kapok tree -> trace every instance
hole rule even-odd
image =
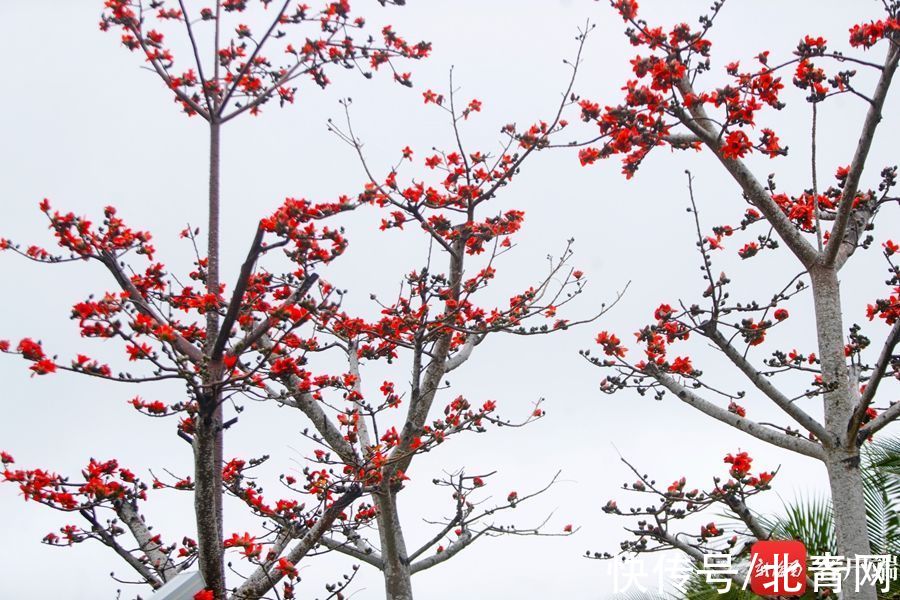
[[[754,471],[752,458],[745,450],[725,455],[723,462],[729,465],[726,478],[718,475],[712,477],[708,487],[692,487],[683,476],[666,485],[640,470],[623,458],[622,460],[637,478],[632,482],[623,484],[622,489],[640,499],[620,507],[616,500],[609,500],[601,509],[606,513],[627,519],[626,531],[628,535],[619,545],[619,552],[615,555],[607,551],[588,552],[587,556],[592,559],[609,560],[617,556],[635,555],[675,550],[682,552],[695,565],[705,565],[710,555],[730,555],[731,562],[728,576],[741,587],[747,578],[745,566],[753,541],[770,539],[770,533],[750,507],[749,499],[769,489],[777,471]],[[724,511],[732,520],[722,518],[722,513],[706,516],[714,510]]]
[[[499,198],[527,160],[568,125],[560,116],[572,101],[571,90],[578,61],[576,57],[571,80],[553,117],[523,129],[506,124],[499,153],[466,148],[462,127],[482,109],[477,98],[458,105],[452,82],[449,94],[424,91],[424,102],[447,113],[452,146],[423,156],[424,174],[411,174],[403,184],[405,165],[417,158],[413,148],[403,148],[395,165],[381,177],[369,162],[351,122],[348,102],[346,124],[331,123],[332,130],[355,150],[370,182],[359,198],[379,213],[382,231],[411,230],[418,235],[420,254],[412,256],[416,268],[400,274],[400,292],[389,301],[375,298],[377,317],[349,313],[336,304],[331,312],[321,308],[310,316],[317,326],[316,344],[338,354],[347,365],[346,390],[334,397],[324,393],[320,399],[309,388],[308,364],[283,355],[284,344],[265,336],[258,343],[267,354],[260,367],[281,384],[268,392],[272,401],[299,409],[308,419],[310,438],[322,447],[316,453],[323,478],[359,471],[370,505],[360,506],[339,535],[323,535],[321,544],[382,571],[387,599],[413,599],[412,575],[448,561],[477,540],[498,535],[567,535],[573,531],[571,524],[548,531],[546,522],[519,526],[499,521],[500,517],[553,485],[529,491],[502,490],[499,499],[484,497],[489,475],[478,465],[432,481],[450,494],[449,515],[433,517],[434,533],[413,549],[399,500],[402,491],[417,481],[412,469],[416,456],[435,450],[457,434],[486,432],[490,427],[522,426],[545,415],[538,399],[517,421],[501,418],[496,400],[451,393],[446,377],[467,363],[488,338],[501,334],[535,336],[559,332],[584,321],[561,319],[556,312],[580,294],[586,282],[583,273],[570,267],[571,250],[568,244],[558,259],[550,259],[545,275],[500,306],[484,299],[497,274],[499,260],[514,247],[511,238],[523,224],[523,211],[497,206]],[[377,362],[385,362],[399,373],[394,379],[366,375],[366,368],[381,374]],[[289,224],[294,217],[288,209],[280,216]]]
[[[365,19],[352,15],[347,0],[327,2],[319,11],[291,1],[216,0],[204,8],[160,0],[105,0],[100,29],[120,32],[122,45],[141,56],[172,93],[186,114],[204,119],[209,125],[209,183],[206,252],[197,251],[196,265],[188,278],[197,284],[183,287],[155,258],[150,234],[127,227],[112,207],[105,208],[102,226],[41,204],[63,254],[3,239],[1,246],[41,263],[97,261],[113,276],[117,289],[74,305],[72,314],[85,337],[121,341],[129,360],[147,368],[142,372],[118,371],[81,353],[69,362],[48,353],[40,343],[26,338],[15,344],[4,342],[0,349],[28,360],[35,375],[64,371],[110,380],[138,383],[166,380],[184,380],[189,396],[173,404],[133,399],[134,407],[153,416],[183,414],[178,430],[193,446],[194,472],[172,486],[193,491],[197,536],[177,551],[184,560],[174,561],[175,546],[166,544],[146,526],[139,510],[148,486],[114,461],[90,464],[80,478],[71,479],[42,470],[5,470],[5,479],[19,484],[26,498],[81,515],[87,524],[68,526],[63,533],[67,544],[93,538],[112,548],[152,586],[158,587],[196,559],[207,584],[207,598],[226,598],[223,547],[239,547],[257,568],[234,592],[233,598],[260,598],[287,576],[286,597],[297,574],[293,564],[304,556],[347,504],[360,495],[355,473],[326,485],[310,474],[311,507],[292,500],[267,505],[241,473],[257,463],[239,459],[223,461],[223,430],[235,420],[223,418],[223,403],[232,395],[266,387],[269,370],[260,371],[261,340],[297,339],[292,331],[308,322],[320,303],[329,303],[327,290],[317,301],[308,296],[316,285],[316,267],[341,253],[346,244],[338,229],[315,223],[354,206],[349,198],[320,205],[290,198],[276,216],[261,220],[241,272],[230,290],[221,282],[219,252],[221,130],[226,123],[246,113],[257,114],[268,102],[294,103],[299,78],[308,77],[321,87],[328,86],[327,70],[333,66],[357,70],[369,78],[373,70],[390,68],[396,81],[411,86],[409,74],[395,71],[391,60],[424,58],[431,51],[428,43],[409,44],[388,26],[376,38],[365,34]],[[223,540],[222,496],[226,490],[244,500],[252,510],[273,524],[267,537]],[[292,262],[283,274],[255,270],[257,260],[280,247]],[[286,359],[315,349],[281,344]],[[169,40],[180,38],[187,59],[178,62]],[[119,542],[123,523],[137,543],[137,549]],[[339,378],[324,376],[315,379],[315,386],[342,385]],[[150,265],[126,264],[126,255],[140,255]],[[197,230],[183,232],[197,246]],[[113,512],[109,520],[99,518],[104,508]],[[259,26],[244,23],[244,19],[258,20]],[[342,491],[335,497],[331,485]]]
[[[645,356],[631,360],[621,339],[608,331],[597,336],[603,356],[588,358],[611,373],[603,382],[604,392],[616,392],[628,388],[660,397],[667,391],[706,415],[775,446],[823,461],[827,469],[834,508],[838,551],[851,557],[869,553],[859,461],[861,444],[900,416],[900,403],[875,402],[885,380],[900,378],[900,359],[895,352],[900,335],[900,274],[893,259],[898,247],[892,240],[874,238],[877,217],[895,206],[896,167],[866,166],[900,56],[898,2],[886,2],[884,18],[850,27],[849,46],[869,53],[884,52],[880,59],[833,50],[823,37],[808,36],[800,40],[793,55],[777,62],[766,50],[756,56],[752,68],[735,61],[724,66],[726,84],[705,89],[701,83],[713,68],[708,32],[723,3],[714,2],[711,15],[702,17],[698,29],[682,23],[667,31],[639,19],[636,1],[616,0],[611,3],[627,23],[626,36],[643,53],[632,60],[636,78],[626,84],[624,102],[604,106],[586,99],[580,102],[583,120],[598,124],[600,132],[578,152],[584,166],[614,155],[622,155],[625,175],[631,178],[652,149],[663,147],[711,152],[740,190],[745,206],[740,222],[703,229],[691,197],[705,288],[698,302],[663,303],[636,336]],[[787,151],[772,128],[755,129],[769,111],[786,109],[787,85],[804,94],[806,102],[795,109],[812,122],[810,186],[800,190],[778,190],[776,176],[755,174],[746,159],[756,153],[785,163]],[[714,275],[713,258],[742,235],[755,236],[736,251],[743,263],[768,252],[785,252],[803,271],[770,298],[731,299],[729,275]],[[838,95],[853,95],[867,106],[857,139],[847,143],[847,165],[835,165],[833,183],[822,187],[817,174],[816,143],[817,106]],[[671,345],[686,343],[693,335],[719,349],[757,394],[767,398],[793,421],[784,427],[756,422],[738,402],[745,393],[724,391],[713,385],[687,352],[672,352]],[[883,337],[877,330],[866,336],[858,324],[845,329],[839,279],[842,269],[859,250],[881,248],[887,262],[889,291],[878,292],[881,276],[853,282],[855,288],[871,285],[873,300],[865,317],[890,328],[879,348],[871,348],[871,339]],[[815,330],[809,332],[811,349],[772,349],[767,358],[756,355],[765,347],[767,333],[790,317],[786,305],[810,294],[815,316]],[[859,70],[871,72],[877,80],[873,88],[856,84]],[[820,402],[825,420],[814,418],[808,407],[811,402]],[[858,597],[875,598],[875,590],[866,587]],[[861,187],[866,174],[872,187]]]

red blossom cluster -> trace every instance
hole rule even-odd
[[[367,77],[384,66],[390,67],[396,81],[406,86],[411,86],[411,74],[395,70],[393,59],[423,59],[430,54],[432,44],[425,42],[409,43],[389,25],[382,28],[379,42],[363,34],[367,28],[366,19],[352,15],[349,0],[325,2],[321,9],[315,11],[305,4],[282,3],[269,23],[258,30],[239,20],[255,3],[267,8],[272,0],[223,2],[219,10],[201,7],[196,14],[186,14],[182,3],[175,7],[165,0],[106,0],[100,23],[101,31],[119,30],[123,46],[133,52],[139,52],[174,94],[175,100],[188,115],[199,115],[212,122],[224,122],[248,110],[257,115],[262,105],[275,98],[282,105],[294,102],[298,88],[295,80],[307,76],[321,88],[331,83],[325,71],[331,65],[357,70]],[[169,32],[176,27],[187,27],[193,52],[188,67],[179,64],[168,41]],[[201,62],[203,40],[213,35],[218,41],[215,63]]]
[[[25,500],[31,500],[62,511],[77,511],[95,507],[105,504],[126,501],[145,500],[147,487],[128,469],[120,467],[116,459],[102,462],[91,459],[81,474],[83,479],[76,483],[70,479],[42,469],[14,470],[8,467],[15,462],[10,454],[3,452],[1,456],[4,469],[2,473],[4,481],[17,484]]]
[[[693,118],[716,124],[719,141],[715,145],[716,152],[726,159],[740,159],[756,151],[773,158],[787,153],[773,129],[761,128],[759,137],[753,133],[759,112],[767,107],[779,110],[785,106],[780,97],[785,85],[778,73],[796,64],[792,81],[798,89],[809,91],[809,101],[818,102],[833,94],[849,92],[854,71],[844,70],[830,76],[812,61],[818,56],[843,61],[843,56],[827,51],[827,42],[821,37],[806,36],[797,46],[796,59],[770,67],[768,50],[755,56],[757,67],[745,71],[737,61],[725,65],[725,71],[732,79],[731,83],[709,91],[696,91],[694,76],[708,70],[711,43],[706,36],[722,3],[714,2],[712,15],[701,17],[701,27],[695,30],[683,22],[666,31],[660,27],[654,27],[639,19],[637,2],[610,1],[628,25],[626,35],[633,46],[645,49],[648,53],[634,57],[630,62],[636,79],[626,82],[624,100],[621,104],[605,106],[585,98],[579,102],[582,120],[597,123],[600,135],[587,142],[578,155],[583,166],[614,155],[623,155],[623,171],[630,179],[653,148],[666,145],[676,148],[700,148],[704,140],[675,134],[675,128]],[[868,48],[881,39],[894,36],[898,30],[897,19],[890,19],[854,26],[850,31],[850,45]],[[722,116],[708,117],[706,110],[720,110]]]
[[[722,548],[712,543],[726,533],[726,525],[714,522],[702,524],[697,535],[677,530],[679,522],[717,507],[725,507],[742,519],[754,519],[753,515],[747,508],[746,501],[753,496],[769,489],[774,476],[773,472],[761,472],[757,475],[751,475],[752,458],[745,452],[725,455],[724,462],[732,465],[729,474],[734,478],[723,482],[721,478],[714,476],[712,490],[706,491],[696,488],[687,488],[687,480],[684,476],[663,487],[649,476],[640,472],[623,459],[625,463],[638,478],[634,483],[624,485],[623,489],[643,495],[642,503],[626,510],[621,509],[615,500],[610,500],[601,508],[605,513],[637,519],[637,523],[625,527],[631,536],[620,544],[620,554],[651,552],[676,548],[685,551],[686,544],[694,551],[702,553],[722,553]],[[607,552],[588,552],[589,558],[610,559],[614,556]],[[739,538],[736,534],[726,542],[726,551],[734,548]],[[646,496],[653,498],[647,503]],[[693,542],[686,541],[692,536]]]

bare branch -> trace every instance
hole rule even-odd
[[[703,326],[703,330],[707,337],[714,342],[731,361],[734,365],[738,367],[754,385],[760,391],[797,422],[828,446],[837,443],[821,424],[780,391],[761,373],[732,345],[718,329],[714,322],[708,322]]]
[[[414,563],[410,567],[411,575],[442,563],[448,560],[470,545],[476,540],[486,533],[483,531],[476,533],[466,530],[444,550],[431,556],[422,559]]]
[[[261,226],[258,226],[248,254],[240,270],[239,276],[234,288],[227,310],[217,334],[211,355],[211,360],[215,361],[221,358],[226,344],[229,338],[231,328],[236,320],[241,307],[241,303],[261,249],[264,232]]]
[[[165,581],[169,580],[178,572],[169,555],[161,551],[161,545],[153,540],[154,536],[142,517],[137,511],[136,507],[129,502],[121,502],[115,505],[116,513],[134,537],[143,553],[147,556],[153,566],[162,576]]]
[[[718,420],[768,443],[820,460],[824,460],[825,454],[821,445],[799,437],[793,437],[764,426],[756,422],[728,411],[706,400],[680,384],[671,377],[661,372],[656,372],[651,375],[661,384],[685,403]]]
[[[122,547],[109,531],[98,522],[93,514],[87,510],[81,510],[80,513],[92,526],[92,531],[99,537],[101,541],[127,562],[148,583],[155,589],[158,589],[164,582],[154,575],[150,570],[147,565],[143,563],[129,551]]]
[[[352,540],[345,542],[341,542],[327,536],[323,536],[320,541],[321,545],[332,550],[346,555],[371,565],[380,570],[383,569],[383,561],[381,555],[370,548],[364,550],[351,545]]]

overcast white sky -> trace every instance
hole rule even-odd
[[[582,529],[570,538],[484,540],[451,561],[414,578],[420,598],[601,598],[612,589],[605,564],[581,559],[584,550],[615,550],[624,524],[599,509],[629,477],[616,450],[663,481],[685,475],[700,487],[723,471],[722,456],[739,448],[750,451],[760,468],[782,467],[775,490],[756,505],[763,510],[777,509],[782,498],[825,491],[824,469],[812,460],[788,455],[718,424],[670,398],[660,402],[626,393],[612,397],[598,393],[601,374],[578,357],[600,328],[618,332],[627,340],[661,301],[694,300],[702,292],[682,170],[692,168],[705,225],[736,221],[743,208],[739,193],[706,155],[654,153],[633,181],[624,181],[615,162],[581,168],[573,151],[537,155],[495,204],[527,211],[516,250],[504,258],[495,288],[508,296],[537,279],[548,253],[558,254],[569,237],[575,237],[575,265],[586,272],[591,282],[569,315],[589,315],[631,280],[627,297],[599,324],[552,337],[492,339],[452,380],[454,390],[477,402],[495,398],[509,417],[544,396],[549,417],[528,428],[457,438],[417,464],[402,503],[412,540],[427,539],[431,531],[420,519],[439,517],[451,503],[428,482],[443,469],[499,470],[492,487],[499,495],[540,486],[560,468],[566,481],[516,516],[526,525],[555,510],[551,528],[573,523]],[[372,81],[333,71],[334,86],[323,92],[304,82],[295,106],[235,121],[224,130],[223,263],[233,277],[258,220],[288,196],[325,200],[360,190],[363,175],[349,148],[326,132],[325,119],[340,116],[338,97],[352,96],[356,127],[375,166],[386,171],[407,143],[421,155],[449,139],[444,114],[421,105],[421,90],[445,88],[451,64],[463,96],[484,100],[484,112],[466,126],[469,146],[495,150],[498,128],[508,122],[529,123],[550,113],[569,74],[561,60],[573,56],[576,30],[588,19],[599,25],[589,41],[576,90],[603,103],[617,101],[634,52],[621,33],[621,20],[605,3],[588,0],[411,0],[405,8],[381,9],[374,0],[355,0],[354,7],[378,23],[389,21],[408,38],[433,41],[433,58],[411,66],[417,87],[409,91],[382,77]],[[0,49],[6,58],[0,112],[0,236],[46,244],[50,238],[36,204],[46,196],[59,208],[97,217],[105,204],[115,204],[130,224],[153,231],[161,257],[176,272],[190,269],[189,247],[177,236],[186,223],[203,224],[206,148],[204,123],[181,116],[156,77],[138,68],[138,60],[119,46],[117,36],[97,31],[100,0],[3,0],[0,4]],[[124,464],[187,472],[190,450],[174,436],[173,423],[147,420],[125,404],[136,390],[62,374],[32,379],[20,360],[1,359],[0,447],[14,454],[20,464],[73,473],[91,457],[118,457]],[[43,535],[68,522],[64,516],[23,502],[14,486],[0,486],[0,598],[113,599],[118,586],[107,574],[128,572],[102,546],[52,549],[38,543]],[[74,264],[45,268],[3,254],[1,258],[0,338],[36,337],[64,357],[86,348],[68,314],[72,304],[112,284],[95,265]],[[787,56],[805,32],[820,34],[844,48],[850,25],[878,16],[880,2],[737,0],[727,4],[712,33],[714,68],[769,48],[775,56]],[[326,275],[351,291],[347,304],[372,315],[369,293],[393,294],[403,274],[421,262],[421,244],[376,232],[370,213],[349,219],[350,250]],[[276,472],[295,468],[305,424],[298,416],[262,406],[246,411],[226,450],[229,455],[272,453]],[[808,108],[797,93],[785,113],[766,117],[793,151],[788,159],[753,162],[762,176],[777,168],[780,186],[797,191],[808,184]],[[843,96],[822,109],[820,161],[824,174],[849,161],[862,106]],[[800,269],[782,254],[740,264],[733,253],[719,264],[737,281],[737,294],[767,298]],[[881,288],[882,268],[875,253],[865,253],[844,272],[846,322],[864,322],[864,305]],[[155,493],[147,514],[169,540],[191,533],[187,497]],[[643,0],[642,16],[663,25],[695,21],[710,2]],[[777,345],[814,351],[808,296],[791,303],[792,321]],[[331,557],[307,563],[301,595],[313,597],[350,562]],[[897,93],[889,97],[869,176],[896,160],[885,139],[896,134]],[[714,355],[699,348],[695,363],[734,390],[736,378]],[[364,565],[353,589],[361,599],[381,596],[380,575]],[[744,404],[756,416],[779,416],[751,393]],[[139,390],[147,399],[176,399],[178,387]],[[225,530],[242,532],[248,525],[236,516]],[[899,225],[892,214],[880,226],[896,232]]]

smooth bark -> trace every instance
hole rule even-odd
[[[835,535],[838,552],[849,560],[855,559],[856,555],[866,555],[871,553],[868,536],[862,475],[860,468],[860,458],[858,449],[831,453],[825,462],[828,473],[831,493],[835,526]],[[848,579],[843,587],[842,600],[875,600],[877,596],[875,586],[869,585],[855,591],[855,582]]]
[[[815,311],[824,395],[824,408],[825,428],[837,437],[839,447],[829,451],[824,460],[828,473],[832,499],[838,552],[849,558],[870,553],[859,451],[856,436],[849,429],[859,395],[851,387],[851,379],[844,351],[845,346],[840,287],[836,270],[833,266],[814,267],[810,272]],[[858,590],[848,584],[842,593],[845,600],[874,600],[877,594],[872,586]]]

